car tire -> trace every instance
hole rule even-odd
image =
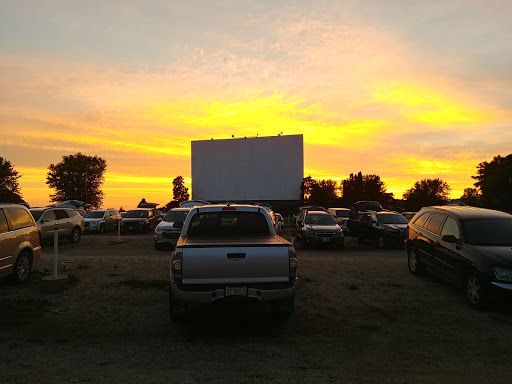
[[[17,258],[12,271],[13,277],[16,282],[20,283],[25,282],[28,278],[31,270],[32,264],[32,256],[27,250],[20,252]]]
[[[489,303],[489,288],[486,281],[482,278],[482,274],[477,270],[472,270],[466,274],[464,287],[465,289],[465,295],[466,299],[470,306],[480,309],[485,308]]]
[[[303,247],[304,249],[308,249],[309,247],[309,241],[306,239],[304,239],[303,242]]]
[[[187,305],[183,303],[180,304],[175,301],[172,295],[170,285],[169,287],[169,312],[171,320],[175,322],[180,322],[184,321],[188,314],[187,307]]]
[[[416,250],[413,248],[409,250],[408,255],[408,266],[410,273],[414,275],[419,276],[423,275],[425,272],[425,268],[423,264],[419,261]]]
[[[378,234],[376,241],[376,247],[379,249],[383,249],[387,245],[386,243],[386,239],[384,235],[385,234]]]
[[[99,229],[99,233],[104,234],[106,232],[105,228],[105,224],[101,224]]]
[[[80,241],[81,237],[81,231],[79,227],[74,227],[72,231],[70,237],[70,241],[73,243],[77,243]]]

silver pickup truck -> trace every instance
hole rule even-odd
[[[192,208],[184,222],[175,222],[175,227],[182,228],[181,235],[171,256],[169,302],[171,318],[178,319],[185,316],[191,304],[211,304],[217,302],[230,302],[237,303],[250,301],[271,304],[273,312],[280,316],[286,317],[292,313],[297,282],[297,260],[295,250],[290,242],[277,235],[266,210],[258,205],[210,205]]]

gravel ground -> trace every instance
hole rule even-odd
[[[170,252],[154,250],[151,235],[123,236],[124,242],[116,242],[117,235],[84,235],[80,244],[73,245],[64,240],[60,245],[60,260],[71,260],[69,289],[53,294],[42,292],[40,279],[45,270],[52,270],[52,245],[47,245],[30,281],[22,285],[15,285],[6,280],[0,281],[0,383],[294,383],[298,382],[389,383],[509,383],[512,376],[512,311],[510,301],[501,301],[490,311],[475,311],[467,306],[459,290],[432,277],[417,278],[409,274],[404,249],[378,250],[367,244],[358,244],[347,238],[345,250],[314,249],[305,251],[297,243],[300,283],[295,312],[288,321],[275,321],[267,308],[259,306],[208,308],[197,308],[187,323],[176,324],[169,321],[167,283]]]

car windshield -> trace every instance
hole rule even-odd
[[[44,211],[45,210],[38,210],[30,209],[30,211],[35,221],[36,221],[40,218]]]
[[[342,210],[340,211],[336,211],[336,217],[341,218],[348,218],[349,216],[349,211]]]
[[[305,224],[312,225],[335,225],[336,223],[335,219],[329,214],[308,214],[305,220]]]
[[[125,218],[147,218],[148,216],[149,211],[145,210],[132,210],[127,212]]]
[[[512,246],[512,219],[504,218],[487,218],[485,219],[470,219],[461,221],[465,242],[472,245],[489,246]]]
[[[188,213],[188,211],[176,211],[170,210],[166,215],[164,219],[164,221],[168,222],[183,221],[184,221]]]
[[[103,218],[104,216],[105,211],[89,211],[91,212],[87,212],[87,214],[83,217],[88,218]]]
[[[377,214],[378,219],[380,223],[385,224],[408,224],[408,220],[400,214]]]

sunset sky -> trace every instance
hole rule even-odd
[[[378,174],[396,198],[422,178],[441,178],[453,188],[452,197],[459,198],[465,188],[473,186],[477,163],[512,153],[512,2],[508,0],[373,0],[261,1],[230,0],[208,1],[143,0],[139,1],[1,0],[0,5],[0,153],[23,175],[19,181],[23,198],[33,206],[47,204],[51,191],[45,183],[49,165],[61,161],[63,156],[79,152],[103,157],[107,162],[104,207],[133,208],[141,198],[162,204],[172,200],[172,179],[181,174],[190,188],[191,167],[190,140],[272,135],[304,134],[304,176],[341,180],[351,173]]]

